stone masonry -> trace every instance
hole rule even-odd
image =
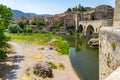
[[[115,0],[115,7],[114,14],[113,27],[108,27],[110,26],[104,27],[103,26],[100,30],[99,35],[99,80],[120,80],[120,0]]]
[[[100,29],[99,38],[99,80],[105,80],[105,78],[106,78],[115,70],[120,66],[120,29],[119,29],[115,27],[109,28],[111,27],[103,27]]]
[[[116,0],[115,3],[114,16],[113,26],[120,26],[120,0]]]

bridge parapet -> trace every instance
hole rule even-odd
[[[81,26],[83,27],[83,32],[86,36],[86,33],[88,29],[89,26],[92,26],[94,30],[94,33],[99,33],[99,29],[104,26],[112,26],[113,22],[113,20],[111,19],[108,19],[104,20],[95,20],[83,21],[79,21],[79,26],[77,28],[78,30],[80,25]]]

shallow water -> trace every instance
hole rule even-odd
[[[97,49],[93,49],[89,47],[87,43],[88,41],[87,39],[81,38],[77,36],[66,35],[62,35],[63,38],[66,39],[66,40],[70,46],[71,47],[70,50],[70,59],[73,67],[76,73],[80,78],[82,80],[98,80],[99,78],[99,62],[98,57],[99,59],[98,55],[98,51]]]

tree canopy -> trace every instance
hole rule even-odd
[[[80,11],[86,11],[90,9],[91,9],[91,7],[87,7],[81,6],[81,8],[76,6],[77,7],[69,8],[68,7],[67,12]]]
[[[12,33],[18,33],[22,31],[22,30],[18,24],[11,24],[8,26],[8,30]]]
[[[0,4],[0,17],[3,21],[4,22],[4,26],[7,27],[9,24],[10,20],[11,20],[13,15],[11,11],[11,9],[6,6],[2,4]]]
[[[13,15],[10,8],[9,8],[4,5],[0,4],[0,61],[5,60],[5,59],[7,56],[6,55],[8,46],[9,47],[7,43],[7,42],[9,39],[9,38],[5,36],[4,31],[5,33],[5,27],[7,27],[9,23],[12,18],[12,14]]]

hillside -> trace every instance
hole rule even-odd
[[[12,13],[15,15],[12,17],[16,18],[25,17],[26,19],[27,15],[28,14],[31,16],[29,17],[40,16],[52,16],[49,14],[39,14],[31,13],[27,13],[17,10],[12,10]]]

